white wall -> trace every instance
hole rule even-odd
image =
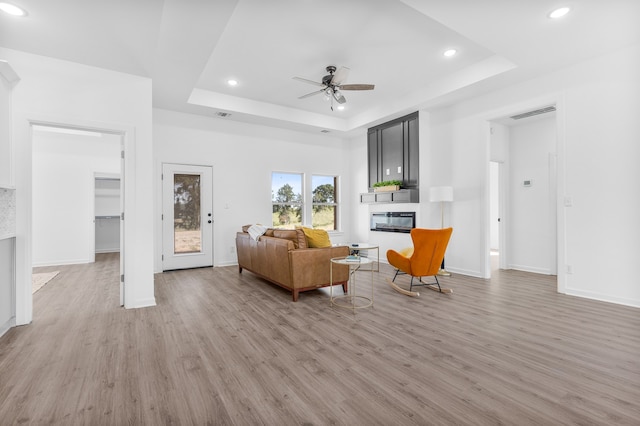
[[[640,254],[640,200],[636,195],[640,172],[637,161],[640,156],[640,122],[637,118],[640,111],[640,46],[634,46],[540,77],[523,84],[494,92],[431,113],[431,143],[448,145],[457,196],[453,206],[454,237],[464,237],[465,244],[453,245],[447,253],[447,270],[485,277],[487,262],[483,261],[488,245],[487,222],[488,200],[486,196],[488,176],[487,120],[530,107],[548,105],[550,100],[558,102],[558,197],[561,201],[558,211],[559,262],[558,266],[559,292],[636,306],[640,306],[640,288],[637,284],[635,265]],[[565,273],[567,266],[571,266],[572,274]],[[565,199],[572,206],[563,207]]]
[[[154,183],[155,205],[154,225],[156,234],[155,259],[155,269],[158,273],[162,268],[162,230],[160,218],[162,211],[161,182],[160,177],[163,163],[204,165],[213,167],[214,266],[236,264],[235,235],[241,229],[242,225],[256,223],[270,224],[272,219],[271,190],[271,175],[273,171],[303,172],[307,181],[307,197],[310,197],[310,179],[312,174],[340,175],[341,226],[342,232],[331,233],[331,242],[343,242],[351,231],[350,201],[355,195],[351,193],[350,174],[348,163],[348,148],[342,140],[323,134],[315,135],[235,122],[227,120],[185,114],[154,109],[154,142],[155,168]]]
[[[13,180],[13,152],[11,140],[11,119],[12,115],[11,96],[12,85],[7,81],[0,72],[0,187],[12,187],[14,183]]]
[[[152,143],[152,87],[150,79],[111,71],[7,49],[0,48],[0,57],[8,61],[22,79],[12,92],[13,112],[13,136],[16,162],[17,234],[16,242],[17,288],[16,320],[18,324],[29,323],[32,317],[32,300],[30,278],[32,256],[31,213],[31,176],[32,170],[31,123],[58,123],[123,133],[125,140],[125,263],[126,269],[124,303],[127,308],[155,305],[153,282],[153,252],[154,238],[152,221],[153,211],[152,174],[153,166]]]
[[[120,174],[120,136],[104,134],[100,137],[33,131],[33,258],[32,262],[34,266],[86,263],[93,261],[94,245],[94,172]]]
[[[556,258],[556,211],[554,165],[553,159],[556,153],[556,123],[555,116],[512,127],[510,133],[510,159],[509,194],[508,198],[510,215],[507,223],[509,243],[508,268],[544,274],[556,274],[555,263],[552,259]],[[527,187],[523,185],[525,180],[531,181],[531,186]]]

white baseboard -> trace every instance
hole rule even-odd
[[[35,262],[31,265],[34,267],[57,266],[60,265],[65,265],[86,264],[92,262],[88,259],[74,259],[70,260],[63,260],[49,261]]]
[[[96,254],[103,253],[119,253],[121,249],[117,248],[105,249],[107,248],[103,249],[96,249],[95,252]]]
[[[556,275],[551,273],[551,271],[547,268],[541,268],[524,265],[510,264],[506,266],[509,269],[517,270],[519,271],[535,273],[547,275]]]
[[[239,265],[237,260],[230,260],[228,261],[219,262],[218,264],[214,265],[214,267],[219,267],[232,266],[236,265],[235,266]]]
[[[157,306],[156,301],[154,296],[153,298],[143,299],[137,301],[133,303],[128,306],[125,306],[126,309],[136,309],[141,308],[152,307]]]
[[[4,335],[8,330],[16,325],[15,321],[15,317],[13,317],[8,320],[8,321],[1,325],[0,326],[0,337]]]
[[[565,288],[565,294],[567,295],[585,298],[604,302],[611,303],[628,306],[636,308],[640,308],[640,300],[615,297],[605,294],[581,290],[569,288]]]
[[[452,267],[446,264],[445,268],[447,271],[453,274],[457,274],[478,278],[484,278],[483,274],[479,271],[476,271],[458,268]]]

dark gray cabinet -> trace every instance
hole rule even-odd
[[[417,188],[419,181],[419,153],[418,112],[409,115],[369,129],[368,134],[369,187],[372,187],[374,183],[389,180],[401,180],[403,188]]]
[[[370,189],[376,182],[392,180],[401,180],[403,189],[415,189],[410,197],[404,197],[408,201],[403,201],[403,196],[397,196],[391,200],[386,200],[382,195],[380,200],[361,194],[361,203],[380,202],[420,202],[417,198],[419,179],[419,138],[418,111],[411,114],[369,129],[367,134],[369,185]]]

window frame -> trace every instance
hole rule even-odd
[[[285,225],[276,225],[273,220],[274,206],[295,206],[300,208],[300,225],[304,225],[307,215],[306,208],[305,173],[301,172],[279,171],[271,171],[271,189],[272,193],[271,202],[271,213],[272,217],[271,222],[271,228],[288,229]],[[293,194],[296,195],[300,195],[300,201],[281,202],[275,201],[276,195],[274,192],[274,175],[296,175],[300,177],[300,194]]]
[[[341,193],[340,189],[341,179],[340,175],[329,173],[314,173],[308,174],[304,172],[292,171],[273,170],[270,177],[271,185],[271,227],[282,229],[293,229],[288,225],[276,224],[273,219],[274,210],[274,206],[292,206],[299,207],[300,211],[300,226],[309,227],[313,228],[313,207],[323,205],[334,207],[334,229],[326,230],[330,233],[341,233],[341,202],[340,197]],[[275,201],[277,192],[280,188],[274,189],[274,175],[296,175],[300,177],[300,195],[300,201],[292,202],[281,202]],[[313,177],[332,178],[334,183],[334,201],[330,203],[315,203],[313,197]]]
[[[341,228],[340,225],[340,176],[333,174],[321,174],[317,173],[311,175],[310,184],[311,203],[310,204],[310,216],[311,222],[310,226],[313,227],[313,215],[314,213],[313,208],[317,206],[327,206],[334,207],[334,229],[326,231],[331,232],[339,232]],[[334,201],[330,203],[326,202],[315,202],[313,193],[314,189],[313,184],[314,177],[327,178],[333,179],[334,193],[333,197]]]

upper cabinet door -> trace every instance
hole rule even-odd
[[[403,121],[404,131],[404,158],[403,183],[405,188],[417,188],[419,185],[419,150],[418,117],[416,116],[404,122]]]
[[[404,158],[403,135],[403,123],[401,122],[392,126],[380,130],[381,140],[382,166],[382,181],[393,180],[403,181]]]
[[[379,150],[378,137],[378,131],[373,131],[368,133],[368,169],[369,175],[368,184],[370,188],[374,185],[373,184],[381,180],[379,174],[381,166],[379,162],[380,158]]]

